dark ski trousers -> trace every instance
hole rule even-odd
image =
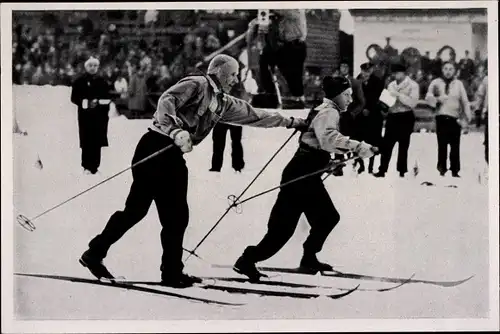
[[[447,167],[448,153],[448,144],[450,147],[450,170],[455,173],[460,172],[460,147],[461,127],[458,123],[456,118],[444,115],[438,115],[436,118],[436,130],[438,145],[438,158],[437,169],[441,172],[445,172],[449,169]]]
[[[183,269],[182,257],[183,253],[183,240],[189,217],[189,212],[187,200],[188,178],[188,171],[181,150],[174,146],[161,154],[137,166],[132,170],[133,182],[123,211],[117,211],[112,215],[102,233],[94,238],[89,244],[90,253],[97,258],[105,258],[110,247],[116,242],[130,229],[145,217],[153,201],[155,202],[162,227],[160,238],[163,251],[161,262],[162,275],[179,274]],[[137,146],[132,162],[135,163],[147,157],[173,143],[172,139],[150,130],[141,139]]]
[[[81,148],[81,165],[84,169],[88,170],[92,173],[95,174],[100,166],[101,160],[101,145],[86,145]]]
[[[408,170],[408,150],[409,148],[411,135],[413,131],[415,122],[415,117],[412,111],[407,112],[395,113],[387,115],[384,138],[382,139],[381,156],[381,161],[379,171],[385,173],[387,172],[392,155],[393,149],[396,143],[398,143],[397,171],[401,173],[406,173]]]
[[[230,132],[232,151],[232,167],[237,171],[244,169],[243,149],[241,139],[242,141],[242,127],[221,123],[219,121],[213,129],[213,144],[212,169],[215,170],[220,171],[222,167],[227,134],[228,130]]]
[[[272,74],[269,68],[274,71],[274,67],[277,65],[281,73],[286,80],[289,92],[294,97],[300,97],[304,95],[304,89],[303,78],[304,66],[307,54],[307,46],[304,41],[296,40],[297,41],[286,42],[276,50],[274,50],[267,45],[260,56],[259,65],[260,79],[264,92],[270,94],[276,94],[275,86],[273,81]]]
[[[303,246],[304,256],[314,255],[320,251],[330,233],[340,220],[340,216],[329,196],[325,188],[320,175],[315,175],[287,185],[280,189],[278,196],[270,215],[267,232],[258,245],[247,247],[243,256],[251,262],[256,263],[269,259],[283,247],[293,235],[298,224],[300,216],[304,213],[311,228],[310,233]],[[282,177],[281,184],[325,167],[331,157],[327,152],[304,153],[300,149],[285,168]]]

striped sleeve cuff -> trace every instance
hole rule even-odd
[[[184,130],[181,129],[175,129],[171,131],[169,135],[170,138],[174,140],[175,140],[176,135],[182,131]]]

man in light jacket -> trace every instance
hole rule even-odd
[[[153,201],[155,202],[162,229],[160,237],[163,250],[161,262],[161,285],[179,288],[185,288],[202,281],[198,278],[189,276],[183,272],[184,266],[182,260],[184,235],[189,219],[189,210],[187,201],[188,179],[188,170],[183,155],[189,152],[205,138],[219,121],[227,123],[265,128],[280,127],[303,129],[306,124],[304,120],[284,116],[277,112],[269,112],[252,108],[247,102],[227,94],[238,81],[238,62],[232,57],[225,55],[217,55],[209,64],[208,75],[187,76],[171,87],[160,97],[151,127],[138,143],[132,162],[134,164],[169,146],[173,146],[160,154],[138,165],[132,170],[133,182],[123,211],[117,211],[110,218],[104,230],[89,243],[89,249],[81,256],[80,263],[89,269],[92,274],[98,278],[114,279],[102,262],[111,246],[116,242],[130,229],[146,216]]]
[[[476,93],[474,101],[471,107],[476,111],[480,111],[481,117],[485,123],[484,137],[485,155],[485,159],[488,164],[489,162],[489,157],[488,152],[489,148],[488,141],[488,74],[483,79]]]
[[[410,138],[414,128],[415,120],[413,109],[417,104],[419,97],[419,85],[408,76],[406,72],[407,68],[402,64],[393,64],[390,71],[395,75],[395,80],[389,83],[387,90],[396,98],[395,104],[389,108],[385,128],[385,132],[381,149],[381,161],[378,173],[373,175],[377,177],[384,177],[388,169],[394,146],[398,142],[398,152],[397,167],[400,177],[403,177],[408,170],[407,163],[409,144],[410,146]]]
[[[426,95],[426,99],[431,105],[436,107],[436,131],[438,143],[438,156],[437,169],[442,177],[447,173],[448,145],[450,146],[450,168],[453,177],[459,177],[460,165],[460,140],[462,128],[467,127],[471,120],[471,111],[466,91],[462,82],[455,78],[456,68],[454,63],[448,62],[444,62],[442,69],[442,76],[432,81],[429,87]]]

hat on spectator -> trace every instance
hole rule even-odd
[[[325,98],[334,98],[346,90],[351,87],[350,81],[347,78],[339,76],[335,77],[329,76],[325,76],[322,83],[322,88],[325,94]]]
[[[373,67],[374,65],[370,62],[366,62],[360,65],[360,69],[363,71],[367,71]]]
[[[342,58],[339,63],[339,65],[345,65],[349,66],[350,60],[347,58]]]
[[[391,64],[390,68],[392,73],[401,72],[406,72],[407,68],[404,64],[400,63],[393,63],[395,64]]]
[[[99,66],[100,65],[100,61],[96,58],[92,56],[85,62],[85,64],[84,65],[87,70],[87,67],[92,64],[95,64]]]

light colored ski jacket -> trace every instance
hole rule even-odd
[[[162,94],[158,102],[157,109],[153,117],[153,122],[151,129],[167,136],[171,136],[173,131],[180,129],[188,131],[191,135],[193,145],[199,144],[210,132],[217,122],[265,128],[291,126],[293,119],[284,116],[277,112],[271,112],[254,108],[247,102],[223,93],[219,85],[212,76],[189,76],[181,80]]]

